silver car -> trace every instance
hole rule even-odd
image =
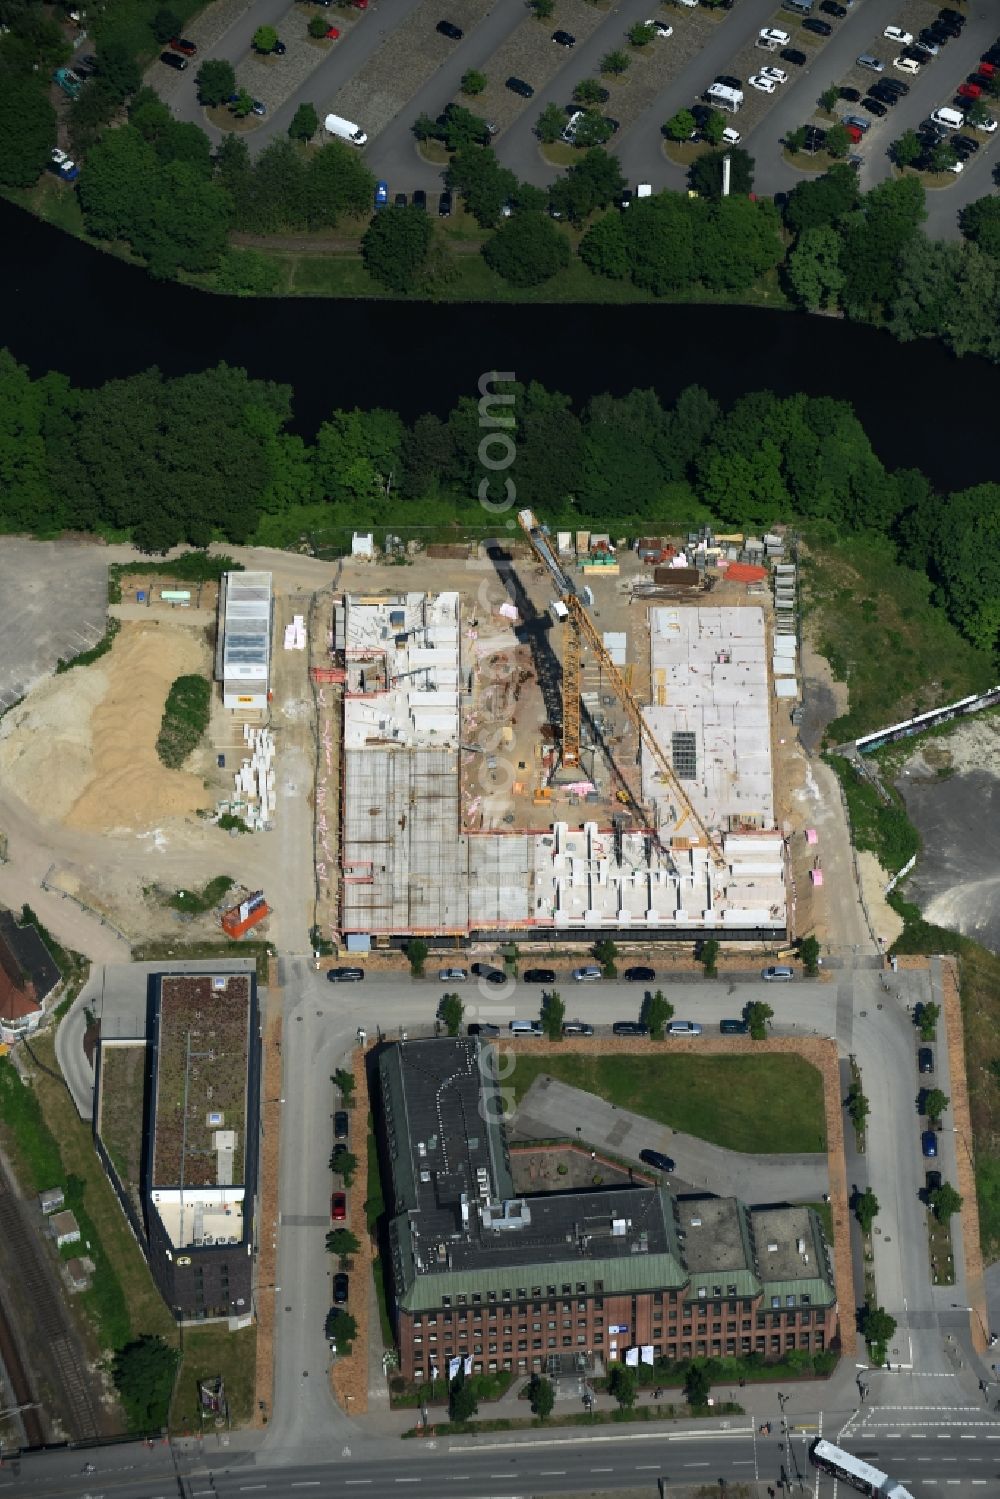
[[[600,967],[596,965],[587,965],[573,970],[572,976],[575,981],[582,982],[587,982],[600,981],[602,977],[602,971]]]
[[[443,982],[454,981],[465,981],[468,976],[465,969],[457,967],[451,968],[443,968],[438,971],[438,979]]]

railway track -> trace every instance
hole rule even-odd
[[[81,1368],[77,1343],[68,1330],[62,1305],[63,1287],[54,1283],[54,1272],[45,1259],[45,1249],[25,1220],[21,1204],[11,1191],[4,1175],[0,1171],[0,1233],[5,1243],[5,1251],[18,1265],[18,1296],[21,1303],[30,1306],[41,1346],[40,1355],[49,1362],[62,1398],[60,1409],[53,1413],[76,1441],[97,1437],[101,1434],[99,1409],[92,1393],[86,1372]]]

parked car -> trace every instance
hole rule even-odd
[[[643,966],[634,966],[625,970],[624,977],[627,981],[637,982],[648,982],[655,979],[655,969]]]
[[[334,1275],[333,1290],[333,1300],[335,1305],[343,1305],[347,1303],[349,1292],[349,1275],[344,1272],[339,1272]]]
[[[331,1220],[334,1222],[340,1222],[346,1220],[346,1192],[334,1192],[331,1199]]]
[[[453,23],[447,20],[442,20],[437,23],[436,28],[437,32],[449,39],[456,41],[461,40],[464,35],[463,30]]]
[[[512,75],[506,79],[506,86],[509,90],[526,99],[533,97],[534,91],[534,87],[516,76]]]
[[[594,1036],[594,1026],[588,1023],[577,1020],[565,1022],[562,1027],[562,1032],[564,1036],[578,1035],[588,1037]]]
[[[644,1024],[637,1022],[621,1022],[614,1022],[612,1028],[614,1034],[620,1036],[645,1036],[649,1034],[648,1027]]]
[[[576,38],[572,34],[565,30],[555,30],[551,38],[553,43],[565,48],[571,48],[575,46],[576,42]]]
[[[924,1192],[925,1200],[929,1200],[931,1194],[941,1188],[943,1179],[941,1171],[936,1170],[930,1170],[925,1173],[925,1187]]]
[[[907,74],[911,76],[917,76],[921,69],[922,63],[909,56],[901,54],[893,59],[893,67],[899,71]]]
[[[960,30],[966,25],[966,18],[962,13],[951,8],[943,8],[938,12],[939,20],[952,24],[957,25]]]
[[[494,1024],[481,1022],[479,1023],[470,1023],[467,1027],[467,1034],[470,1036],[482,1035],[483,1036],[499,1036],[501,1033],[500,1027]]]
[[[702,1034],[702,1026],[696,1022],[680,1020],[673,1020],[668,1024],[667,1033],[671,1036],[698,1036]]]
[[[663,1172],[672,1173],[676,1170],[676,1163],[672,1158],[658,1151],[651,1149],[642,1149],[638,1155],[641,1161]]]
[[[810,17],[802,22],[803,29],[807,30],[815,34],[826,37],[832,35],[832,28],[829,23]]]
[[[555,982],[556,976],[555,971],[547,968],[532,968],[526,970],[523,974],[523,981],[529,983],[551,984]]]
[[[438,214],[442,217],[447,217],[451,215],[452,209],[452,193],[447,190],[440,194],[438,204]]]
[[[394,206],[398,208],[405,208],[408,203],[408,197],[406,192],[397,192],[394,197]]]
[[[962,99],[974,100],[979,98],[983,93],[982,85],[974,83],[965,82],[957,88],[957,96]]]
[[[848,12],[846,8],[835,0],[821,0],[819,7],[820,11],[837,19],[841,19],[847,16]]]
[[[426,191],[422,189],[415,189],[412,195],[412,205],[426,211],[427,207],[427,198]],[[454,970],[455,974],[460,974],[464,979],[465,975],[464,969]]]
[[[929,1074],[933,1072],[934,1068],[933,1052],[930,1047],[921,1047],[918,1051],[918,1071],[922,1074]]]
[[[776,92],[778,86],[776,80],[768,75],[761,73],[759,74],[751,75],[748,80],[749,86],[758,91],[768,94],[772,94]]]
[[[187,65],[187,59],[173,52],[165,51],[160,54],[160,62],[177,71],[182,71],[186,69]]]
[[[935,1158],[938,1153],[938,1145],[937,1136],[935,1132],[931,1130],[926,1130],[921,1133],[921,1143],[922,1153],[925,1158]]]
[[[784,965],[771,965],[761,971],[761,979],[770,982],[778,982],[791,981],[794,977],[794,971],[791,967]]]
[[[838,91],[840,99],[846,102],[857,103],[862,97],[860,91],[851,87],[841,87]]]
[[[981,144],[970,137],[962,135],[953,136],[951,144],[954,150],[959,153],[960,157],[968,157],[978,152]]]
[[[348,1147],[344,1142],[335,1143],[331,1158],[331,1168],[335,1174],[340,1174],[342,1169],[342,1164],[345,1157],[349,1155]]]
[[[490,964],[481,962],[472,963],[471,971],[473,975],[494,984],[501,984],[506,983],[507,979],[506,973]]]
[[[910,90],[910,85],[898,79],[887,77],[879,81],[878,87],[882,89],[890,91],[901,97],[909,94]]]
[[[783,30],[775,28],[766,27],[759,30],[759,36],[761,40],[772,42],[779,46],[785,45],[789,43],[791,39],[790,34]]]
[[[574,969],[572,975],[574,981],[581,982],[594,982],[602,980],[602,969],[596,965],[584,965],[584,966]]]
[[[657,36],[664,39],[673,35],[673,27],[667,23],[654,18],[646,20],[644,23],[647,27],[651,27]]]
[[[870,113],[879,118],[884,117],[888,111],[886,105],[881,102],[878,98],[868,95],[861,102],[861,107],[865,109]]]
[[[883,37],[892,41],[902,46],[908,46],[914,41],[913,34],[900,27],[893,25],[885,26],[883,33]]]
[[[856,145],[861,143],[864,133],[856,124],[848,123],[844,125],[852,142]]]
[[[267,109],[266,104],[262,101],[255,99],[252,104],[252,112],[255,116],[264,117],[267,113]]]
[[[742,89],[743,84],[741,79],[733,75],[717,75],[714,81],[718,84],[736,90]]]
[[[464,968],[456,967],[443,968],[438,970],[438,978],[441,982],[464,981],[468,978],[467,972]],[[414,192],[414,202],[416,203],[418,193]],[[426,203],[426,194],[421,194],[421,195]]]
[[[765,65],[759,70],[762,75],[769,77],[773,79],[780,84],[787,82],[789,76],[786,71],[775,66]]]
[[[365,970],[361,968],[344,966],[331,969],[327,974],[328,981],[332,983],[349,982],[359,982],[365,980]]]
[[[334,1112],[334,1137],[336,1140],[347,1139],[349,1132],[349,1113],[345,1110],[341,1109]]]
[[[542,1024],[539,1019],[528,1020],[516,1019],[509,1022],[508,1029],[512,1035],[542,1036],[544,1032]]]
[[[272,52],[273,55],[282,56],[286,54],[287,50],[287,46],[285,42],[279,39],[275,43]]]
[[[720,1033],[724,1035],[741,1035],[749,1033],[749,1024],[743,1019],[723,1019],[720,1023]]]
[[[195,43],[189,39],[181,37],[175,37],[169,41],[169,47],[176,52],[188,57],[193,57],[197,52],[197,47]]]
[[[333,40],[339,39],[340,33],[339,28],[332,26],[327,28],[324,39]]]
[[[780,57],[785,61],[796,66],[802,66],[806,64],[807,60],[807,55],[798,49],[787,48],[780,51]]]
[[[877,56],[867,53],[862,53],[856,58],[857,65],[873,72],[880,73],[884,71],[884,64]]]

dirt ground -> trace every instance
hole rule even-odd
[[[210,803],[201,776],[166,769],[159,760],[155,746],[167,692],[175,677],[208,669],[208,648],[200,632],[165,625],[125,623],[107,655],[90,665],[53,677],[3,720],[0,730],[0,771],[10,789],[41,819],[88,831],[143,830],[167,818],[193,813]]]

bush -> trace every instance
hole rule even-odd
[[[611,76],[619,76],[625,73],[630,65],[630,60],[627,54],[618,48],[606,54],[600,61],[599,68],[602,75]]]
[[[473,97],[482,93],[485,89],[488,81],[486,75],[480,71],[472,69],[466,72],[461,79],[461,91],[465,96]]]
[[[178,1351],[169,1347],[157,1336],[145,1335],[121,1348],[114,1356],[112,1363],[112,1377],[124,1408],[129,1429],[138,1432],[150,1432],[160,1430],[165,1426],[179,1355]]]
[[[324,15],[317,13],[309,19],[308,28],[309,35],[315,39],[324,39],[329,28],[328,20]]]
[[[211,706],[211,684],[203,676],[191,674],[176,678],[167,696],[156,746],[159,758],[169,768],[179,768],[190,753],[196,748],[208,726]]]

